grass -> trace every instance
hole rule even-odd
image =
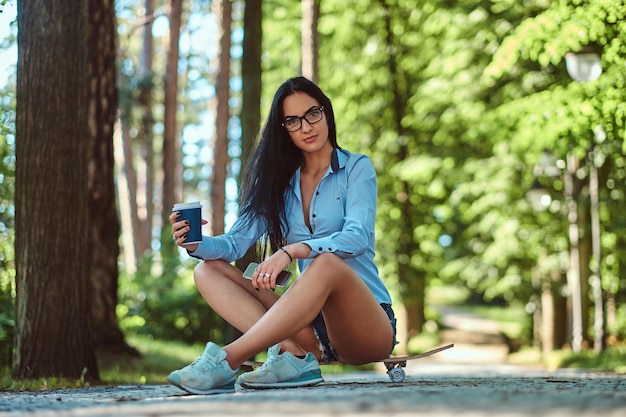
[[[128,336],[127,341],[141,353],[143,357],[137,358],[125,356],[98,357],[101,385],[125,385],[158,384],[166,383],[166,377],[172,370],[181,368],[196,359],[205,347],[201,344],[190,346],[180,342],[161,341],[141,336]],[[85,387],[91,385],[83,379],[71,379],[54,377],[20,380],[12,379],[9,368],[0,368],[0,391],[26,391],[50,389],[61,389]]]
[[[189,345],[179,342],[156,340],[143,336],[129,336],[127,340],[129,344],[137,349],[142,355],[141,359],[125,356],[99,357],[100,377],[103,382],[114,385],[150,384],[160,384],[167,383],[166,376],[173,370],[178,369],[194,361],[204,350],[204,344]]]
[[[148,337],[131,335],[127,337],[127,342],[143,355],[139,358],[135,358],[127,356],[98,357],[101,385],[126,385],[167,384],[166,377],[172,370],[181,368],[195,360],[204,349],[204,344],[188,345],[181,342],[156,340]],[[34,391],[52,389],[64,389],[88,387],[89,383],[82,379],[72,379],[51,377],[23,380],[13,380],[9,368],[0,368],[0,391]],[[362,369],[373,369],[373,365],[366,365],[358,367],[343,365],[329,365],[324,367],[324,373],[330,374],[347,372]],[[260,355],[257,359],[264,360],[264,356]]]
[[[173,370],[181,368],[195,360],[204,348],[203,344],[190,345],[179,342],[155,340],[149,337],[128,335],[127,342],[142,354],[142,358],[132,358],[125,356],[99,357],[99,367],[102,384],[117,385],[164,384],[166,376]],[[622,342],[609,347],[605,352],[598,354],[588,350],[576,354],[569,350],[552,351],[549,358],[543,358],[538,348],[525,347],[509,357],[509,363],[524,365],[543,365],[550,369],[565,367],[614,372],[626,375],[626,344]],[[427,296],[429,305],[448,305],[477,315],[481,317],[493,319],[499,323],[502,332],[512,339],[521,338],[527,324],[527,316],[522,307],[506,307],[464,304],[468,292],[458,288],[432,288]],[[82,379],[44,378],[29,380],[13,380],[8,368],[0,368],[0,391],[18,391],[86,387],[90,384]],[[431,329],[411,339],[408,347],[410,352],[422,352],[439,343],[436,326]],[[373,368],[372,364],[354,368],[346,365],[331,365],[324,367],[324,373],[340,373]],[[257,359],[263,360],[262,354]]]
[[[621,345],[610,347],[605,351],[599,354],[590,350],[586,350],[579,353],[574,353],[571,351],[563,351],[562,355],[559,362],[559,367],[570,368],[575,368],[592,369],[598,371],[602,371],[615,372],[621,374],[626,374],[626,344],[622,343]]]

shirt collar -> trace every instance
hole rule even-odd
[[[348,157],[346,152],[338,148],[334,148],[333,153],[331,157],[331,162],[330,167],[332,172],[335,173],[341,169],[345,167]]]
[[[338,148],[334,148],[333,153],[331,157],[331,163],[329,167],[326,176],[329,173],[337,173],[341,169],[345,167],[349,156],[347,152],[343,150]],[[299,188],[300,166],[296,171],[290,181],[292,187],[296,188],[299,192]]]

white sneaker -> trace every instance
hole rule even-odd
[[[267,361],[257,370],[240,375],[238,381],[241,386],[245,388],[261,389],[280,388],[298,387],[314,385],[323,382],[319,365],[317,360],[312,353],[308,352],[304,359],[298,358],[289,352],[279,353],[280,346],[277,344],[269,349]]]
[[[226,360],[226,352],[216,344],[209,342],[206,346],[204,351],[198,359],[189,365],[179,370],[174,371],[166,378],[170,383],[190,393],[203,395],[210,394],[234,392],[234,385],[237,373],[240,369],[232,370]]]

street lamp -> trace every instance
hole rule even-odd
[[[585,47],[578,52],[568,52],[565,57],[567,71],[571,78],[578,82],[582,82],[593,81],[599,78],[602,72],[602,69],[600,60],[600,56],[592,47]]]
[[[601,257],[600,229],[599,214],[599,192],[598,171],[593,156],[596,136],[591,144],[590,159],[590,173],[589,184],[592,248],[595,265],[595,275],[592,283],[595,315],[594,320],[594,351],[599,352],[603,349],[604,337],[604,325],[601,271],[600,261]],[[567,71],[571,78],[578,82],[585,82],[597,80],[602,72],[600,55],[595,47],[587,46],[576,52],[568,52],[565,57]],[[578,265],[571,265],[570,269],[574,270],[571,280],[573,324],[572,347],[575,352],[580,351],[582,340],[582,304],[580,282],[580,271]],[[577,203],[573,192],[573,188],[576,162],[572,155],[568,155],[568,179],[566,187],[568,198],[570,224],[569,231],[572,261],[575,262],[573,255],[578,252],[578,224],[572,220],[577,220]]]

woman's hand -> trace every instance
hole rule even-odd
[[[169,219],[172,225],[172,235],[174,240],[177,245],[185,249],[190,252],[194,252],[197,248],[198,244],[196,243],[185,245],[184,243],[187,237],[187,233],[190,229],[189,221],[185,220],[181,221],[177,221],[178,217],[180,216],[180,212],[172,212],[169,217]],[[208,221],[202,218],[202,223],[203,225],[208,223]]]
[[[279,273],[283,271],[294,259],[307,257],[310,252],[310,247],[302,242],[284,246],[284,250],[280,249],[259,264],[252,276],[252,285],[257,289],[267,289],[274,290],[276,287],[276,279]]]

